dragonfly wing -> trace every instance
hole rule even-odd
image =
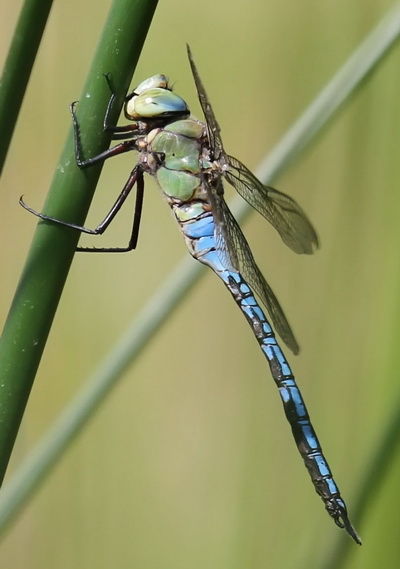
[[[289,348],[296,354],[299,352],[299,347],[290,326],[280,305],[275,295],[262,274],[255,261],[249,245],[235,218],[231,212],[222,196],[216,195],[218,215],[216,222],[216,237],[217,251],[223,264],[227,254],[229,259],[235,263],[236,267],[228,268],[240,272],[244,278],[260,298],[262,302],[266,307],[276,331]],[[234,251],[233,256],[230,251]]]
[[[248,203],[269,221],[278,232],[285,244],[295,252],[309,254],[315,252],[319,245],[317,235],[311,223],[301,208],[294,199],[283,193],[262,184],[250,171],[247,167],[234,157],[227,155],[228,169],[224,173],[227,180]]]
[[[214,239],[219,258],[224,267],[229,271],[240,272],[240,266],[235,242],[231,237],[231,233],[228,226],[229,220],[225,214],[225,208],[227,208],[223,195],[224,193],[223,185],[221,176],[214,178],[202,172],[202,182],[206,188],[213,215],[214,223]]]
[[[191,68],[197,91],[199,101],[203,111],[206,122],[207,132],[210,145],[213,155],[212,159],[219,159],[222,155],[226,156],[224,151],[220,134],[220,127],[217,121],[206,92],[193,59],[190,48],[187,44],[187,52]]]

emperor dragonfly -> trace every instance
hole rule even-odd
[[[88,234],[102,234],[119,211],[132,189],[136,185],[136,208],[130,240],[126,247],[90,249],[78,246],[77,251],[104,252],[123,252],[133,250],[137,244],[144,189],[144,172],[155,177],[179,225],[190,253],[196,259],[211,268],[224,283],[248,321],[268,362],[272,376],[277,386],[297,446],[317,492],[322,499],[329,514],[338,526],[345,529],[358,544],[362,542],[348,517],[346,505],[341,496],[310,420],[305,404],[288,363],[277,341],[271,326],[255,297],[256,293],[268,311],[275,329],[292,352],[298,354],[299,348],[290,326],[278,301],[258,267],[243,233],[224,200],[223,178],[227,180],[249,204],[266,218],[278,232],[285,244],[297,253],[312,254],[318,246],[318,238],[310,222],[298,204],[289,196],[263,184],[238,160],[225,152],[220,135],[220,129],[188,46],[188,56],[199,99],[205,118],[205,123],[193,118],[185,101],[172,91],[165,75],[156,75],[144,81],[125,98],[124,115],[131,123],[121,127],[109,124],[109,117],[116,95],[111,96],[104,121],[104,129],[112,131],[115,139],[128,139],[92,158],[83,159],[78,124],[73,103],[71,107],[75,139],[76,161],[79,168],[86,168],[119,154],[132,150],[139,151],[139,159],[113,206],[105,218],[94,230],[53,218],[30,208],[20,199],[21,206],[42,219],[62,224]]]

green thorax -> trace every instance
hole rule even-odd
[[[196,196],[196,191],[201,184],[200,175],[200,161],[205,130],[204,124],[194,119],[186,119],[172,122],[157,133],[151,143],[151,152],[163,154],[162,164],[157,170],[156,175],[159,185],[168,198],[180,201],[188,201]]]

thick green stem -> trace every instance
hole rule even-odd
[[[18,115],[36,56],[44,30],[52,4],[52,0],[25,0],[16,28],[0,81],[0,174],[1,174]]]
[[[78,232],[51,223],[39,222],[37,229],[9,314],[0,343],[0,482],[3,479],[33,382],[76,247],[79,236]],[[116,115],[120,110],[124,94],[127,90],[157,4],[157,0],[115,0],[113,4],[87,80],[82,93],[78,114],[83,136],[83,143],[88,155],[94,155],[105,149],[110,141],[110,135],[103,132],[103,117],[110,94],[103,74],[111,71],[113,86],[120,97],[115,109]],[[70,133],[55,174],[44,210],[47,214],[79,224],[84,222],[101,169],[97,167],[82,172],[75,164],[72,133]]]

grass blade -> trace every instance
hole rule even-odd
[[[0,81],[0,176],[1,174],[25,92],[52,4],[52,0],[25,0],[16,28]]]

